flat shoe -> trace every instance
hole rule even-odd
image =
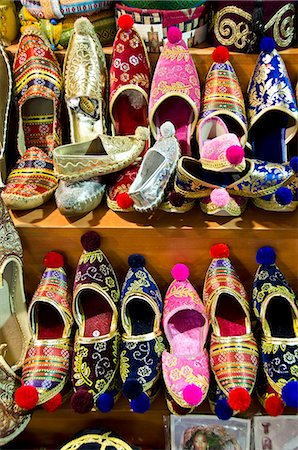
[[[0,182],[6,180],[6,170],[5,153],[7,149],[7,142],[8,122],[12,91],[12,75],[9,60],[3,47],[0,44],[0,84],[2,88],[2,99],[0,107],[0,169],[1,177]]]
[[[205,197],[199,199],[200,207],[203,212],[210,215],[225,217],[236,217],[240,216],[245,211],[248,201],[248,199],[244,197],[233,195],[231,196],[227,195],[227,201],[222,203],[218,204],[218,202],[214,201],[214,195],[215,191],[212,191],[211,196]]]

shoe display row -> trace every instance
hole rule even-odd
[[[27,27],[22,35],[14,63],[14,74],[19,115],[18,148],[21,157],[7,179],[7,184],[2,195],[7,206],[13,209],[28,209],[40,206],[50,198],[55,190],[56,202],[61,212],[67,216],[83,215],[100,205],[106,187],[108,207],[116,211],[151,211],[159,207],[168,211],[184,212],[192,208],[195,200],[199,199],[202,210],[210,214],[238,216],[243,212],[248,198],[252,198],[257,206],[267,210],[293,211],[297,205],[296,181],[297,157],[293,157],[289,165],[286,145],[296,135],[298,124],[298,109],[286,68],[272,38],[264,38],[261,43],[261,52],[248,88],[247,120],[243,97],[237,76],[229,58],[229,49],[219,46],[213,53],[213,62],[206,79],[204,93],[201,101],[200,83],[194,62],[178,28],[169,27],[168,39],[160,55],[150,84],[150,65],[146,49],[141,37],[134,28],[132,16],[122,15],[118,22],[119,29],[114,41],[109,80],[104,53],[93,26],[87,18],[80,18],[75,23],[64,60],[63,78],[59,65],[47,39],[37,27]],[[65,100],[69,119],[71,144],[62,145],[60,115],[63,79],[65,88]],[[149,152],[149,128],[156,142]],[[195,130],[199,154],[198,158],[192,140]],[[111,122],[112,136],[107,134],[110,128],[108,109]]]

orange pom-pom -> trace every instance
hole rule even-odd
[[[43,263],[46,268],[56,268],[63,267],[64,263],[64,259],[62,255],[56,252],[48,252],[45,256],[43,260]]]
[[[31,410],[32,409],[37,405],[39,396],[38,393],[37,389],[33,386],[28,385],[24,385],[22,386],[16,390],[15,395],[15,401],[18,406],[23,409]]]
[[[62,405],[62,397],[61,393],[59,393],[54,396],[54,397],[43,404],[42,403],[42,407],[46,410],[51,413],[55,411],[56,409]]]
[[[266,411],[269,415],[274,417],[278,416],[282,414],[284,410],[284,404],[282,400],[279,395],[275,394],[271,394],[266,400],[264,406],[264,407]]]
[[[213,245],[210,249],[210,254],[212,258],[228,258],[229,256],[229,249],[228,245],[223,243]]]
[[[130,30],[132,27],[134,23],[133,17],[127,14],[123,14],[125,15],[121,15],[118,20],[118,27],[126,31]]]
[[[243,412],[247,410],[249,408],[251,401],[251,397],[249,393],[245,388],[241,387],[237,387],[233,389],[232,389],[230,393],[229,392],[228,402],[229,406],[235,411]]]
[[[213,51],[212,55],[213,61],[217,63],[224,63],[229,60],[229,56],[230,56],[228,48],[224,46],[219,46]]]
[[[120,208],[125,210],[131,208],[133,204],[133,201],[127,192],[122,192],[124,193],[119,193],[116,197],[116,201],[119,207]]]

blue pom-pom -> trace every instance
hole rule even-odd
[[[266,246],[264,246],[259,249],[256,254],[256,260],[258,264],[261,264],[266,266],[274,264],[276,260],[276,255],[275,251],[272,247]]]
[[[143,392],[143,388],[141,384],[138,380],[130,378],[128,378],[123,385],[122,390],[123,395],[128,399],[135,399],[140,396]]]
[[[218,418],[222,420],[226,420],[230,419],[233,415],[233,409],[230,407],[226,398],[222,398],[218,400],[217,401],[215,407],[215,412]]]
[[[56,45],[55,44],[51,44],[51,47],[54,52],[56,49]]]
[[[285,386],[283,387],[282,392],[282,398],[286,405],[290,407],[297,408],[298,408],[298,381],[292,380],[288,382],[287,382]]]
[[[281,187],[276,190],[275,194],[275,198],[278,203],[279,204],[283,206],[290,204],[293,199],[293,192],[288,188],[284,186]]]
[[[276,44],[274,39],[270,37],[265,37],[261,40],[260,47],[261,49],[264,53],[269,54],[275,49]]]
[[[290,165],[292,169],[295,173],[298,173],[298,156],[294,156],[296,157],[292,157],[290,161]]]
[[[133,254],[128,257],[128,265],[132,268],[137,268],[144,267],[145,265],[145,259],[143,255],[137,254]]]
[[[58,24],[58,20],[54,18],[52,18],[51,20],[50,18],[50,23],[53,25],[57,25]]]
[[[99,411],[103,413],[107,413],[111,411],[114,406],[114,398],[112,394],[108,393],[102,393],[98,398],[96,402],[96,405]]]
[[[132,410],[137,413],[145,413],[150,407],[150,400],[148,396],[148,395],[143,392],[135,399],[131,400],[130,405]]]

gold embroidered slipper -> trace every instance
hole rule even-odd
[[[87,413],[96,406],[101,412],[109,412],[113,407],[120,394],[119,375],[119,343],[120,339],[118,328],[118,305],[120,294],[118,283],[115,273],[108,259],[100,249],[100,237],[95,231],[89,231],[80,238],[84,250],[78,262],[74,284],[73,305],[74,316],[78,329],[76,334],[72,370],[72,381],[75,392],[71,399],[71,406],[77,413]]]

